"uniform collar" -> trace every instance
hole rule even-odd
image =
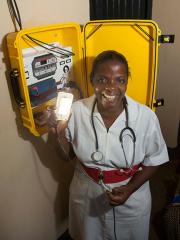
[[[129,118],[129,122],[135,121],[137,119],[138,115],[138,103],[128,96],[126,94],[127,103]],[[86,107],[86,112],[90,117],[91,115],[91,114],[93,106],[95,99],[95,95],[92,95],[92,96],[86,99],[84,99],[84,103]],[[118,118],[119,118],[124,121],[126,121],[125,111],[123,111]],[[99,114],[97,107],[97,103],[94,110],[93,116],[98,116],[96,117],[100,116],[100,112]]]

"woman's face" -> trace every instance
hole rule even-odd
[[[122,63],[116,60],[109,60],[99,65],[96,72],[95,73],[93,81],[93,85],[95,94],[97,99],[98,106],[101,110],[116,111],[122,108],[122,98],[124,97],[127,87],[128,79],[126,66]]]

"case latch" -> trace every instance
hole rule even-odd
[[[155,103],[152,105],[155,107],[159,107],[164,106],[164,99],[160,98],[162,99],[157,99]]]
[[[175,35],[167,34],[165,35],[160,35],[158,41],[160,43],[174,43]]]

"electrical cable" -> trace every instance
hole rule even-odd
[[[19,10],[17,5],[16,0],[7,0],[7,1],[9,8],[11,16],[14,17],[15,21],[17,22],[20,29],[21,31],[22,27],[22,24]]]
[[[14,0],[15,10],[17,14],[16,15],[16,19],[19,25],[20,29],[22,29],[22,23],[20,13],[17,5],[16,0]]]
[[[68,57],[76,55],[73,52],[66,49],[61,48],[57,46],[58,47],[56,47],[52,45],[35,38],[31,37],[30,35],[26,34],[26,37],[34,43],[49,51],[60,55],[61,58],[62,54],[64,57]],[[17,22],[19,26],[20,30],[22,30],[22,23],[20,14],[16,0],[7,0],[7,1],[9,8],[11,16]],[[56,51],[52,49],[55,48],[60,50],[58,51]],[[44,46],[45,45],[47,46]]]
[[[40,46],[45,49],[51,52],[62,55],[65,57],[70,57],[68,56],[76,55],[74,53],[68,50],[58,47],[58,46],[56,47],[51,44],[46,43],[38,39],[34,38],[27,34],[26,33],[26,37],[39,46]],[[59,49],[60,51],[53,50],[53,48]],[[47,45],[49,47],[46,47]],[[68,53],[63,53],[66,52]],[[44,46],[45,44],[46,46]],[[50,47],[52,48],[49,48]]]
[[[69,50],[54,46],[51,44],[46,43],[38,39],[32,37],[27,34],[25,35],[29,37],[28,38],[32,39],[33,40],[46,45],[50,47],[60,49],[62,51],[66,52],[70,54],[75,55],[75,54],[70,51]]]
[[[114,227],[114,234],[115,240],[117,240],[116,229],[116,220],[115,211],[115,207],[113,207],[113,213]]]

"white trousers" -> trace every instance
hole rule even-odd
[[[108,203],[106,194],[104,190],[100,185],[96,183],[91,180],[81,172],[79,170],[75,170],[74,176],[70,188],[69,218],[69,230],[71,237],[75,240],[115,240],[114,225],[115,223],[115,229],[116,235],[118,240],[148,240],[149,230],[149,223],[151,207],[151,196],[149,188],[149,183],[147,182],[131,195],[127,201],[122,205],[114,207],[115,212],[115,216],[113,213],[113,208]],[[119,183],[109,185],[112,187],[119,186],[124,184],[128,181],[124,181]]]

